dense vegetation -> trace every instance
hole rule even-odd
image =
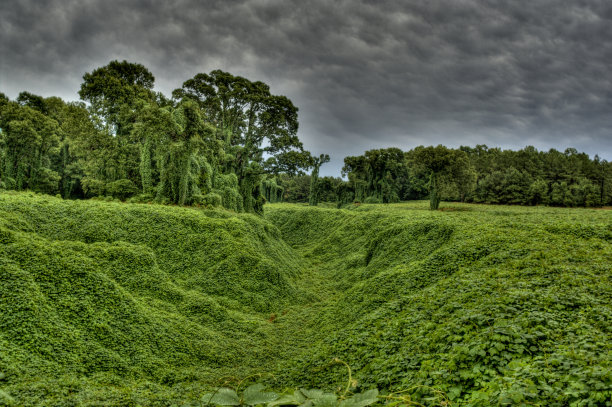
[[[612,223],[609,210],[586,208],[612,205],[612,163],[573,150],[541,152],[530,146],[516,152],[486,147],[419,146],[407,152],[394,148],[373,150],[344,159],[343,178],[320,177],[320,167],[331,160],[326,153],[313,158],[298,139],[297,109],[287,97],[271,94],[268,85],[220,71],[196,74],[168,97],[153,91],[154,77],[143,65],[115,61],[84,75],[78,103],[22,92],[13,102],[0,93],[0,405],[97,405],[281,405],[364,407],[376,403],[419,405],[467,405],[612,406]],[[473,205],[470,202],[538,206],[537,208]],[[313,208],[321,202],[334,202],[327,209]]]
[[[331,392],[347,384],[346,367],[333,359],[338,357],[352,367],[351,393],[377,388],[382,396],[398,390],[408,399],[426,405],[477,405],[606,406],[612,398],[612,227],[609,210],[445,204],[442,211],[428,211],[428,202],[386,205],[362,205],[339,210],[284,204],[270,205],[264,217],[226,211],[92,201],[71,201],[30,193],[2,192],[0,198],[0,403],[19,405],[200,405],[203,394],[221,385],[233,387],[243,378],[258,372],[269,388],[281,390],[291,387],[318,388]]]
[[[267,217],[280,227],[288,242],[299,251],[324,279],[333,299],[311,314],[310,328],[319,342],[283,366],[287,382],[317,385],[341,382],[343,370],[329,368],[330,359],[337,356],[351,365],[361,388],[376,387],[387,391],[411,389],[412,398],[429,406],[446,395],[455,405],[610,405],[612,394],[611,346],[612,322],[612,224],[609,211],[456,205],[434,212],[424,211],[426,204],[362,205],[351,211],[299,208],[290,205],[276,206]]]
[[[396,148],[370,150],[359,156],[344,158],[343,174],[349,178],[346,182],[339,178],[326,177],[321,180],[319,190],[323,201],[337,202],[341,205],[354,202],[379,203],[389,203],[407,200],[431,199],[433,209],[443,200],[449,201],[525,205],[545,205],[571,207],[612,205],[612,163],[595,156],[592,160],[587,154],[568,149],[562,152],[552,149],[547,152],[539,151],[532,147],[514,151],[478,145],[474,148],[463,146],[458,149],[449,149],[443,146],[431,147],[420,146],[404,153]],[[308,175],[292,177],[291,181],[285,183],[285,194],[288,202],[308,202],[305,187],[309,179]]]
[[[311,167],[314,161],[297,137],[298,124],[297,109],[288,98],[271,94],[268,85],[217,70],[207,74],[202,73],[184,82],[181,88],[174,91],[172,99],[153,91],[154,77],[144,66],[127,62],[112,61],[107,65],[84,75],[79,94],[84,103],[67,103],[56,97],[44,98],[24,91],[13,102],[0,93],[0,188],[19,190],[27,189],[72,198],[107,196],[123,200],[131,197],[140,202],[153,201],[183,205],[197,205],[220,206],[237,211],[261,213],[265,199],[274,202],[281,190],[274,180],[281,173],[291,175],[301,173]]]
[[[326,153],[313,158],[298,138],[298,110],[287,97],[272,94],[268,85],[218,70],[198,74],[186,81],[168,97],[153,90],[155,78],[144,65],[126,62],[112,61],[107,65],[85,74],[79,92],[82,102],[66,102],[56,97],[46,98],[24,91],[13,102],[0,92],[0,189],[29,190],[70,198],[109,197],[136,202],[154,202],[226,208],[239,212],[263,213],[264,202],[308,202],[315,207],[320,201],[336,202],[338,206],[355,202],[386,203],[429,198],[432,209],[437,209],[441,200],[503,204],[546,205],[571,207],[612,205],[612,163],[572,150],[541,152],[530,146],[516,152],[481,145],[456,149],[420,146],[406,152],[396,148],[370,150],[359,156],[345,157],[342,175],[349,178],[319,177],[320,166],[331,159]]]

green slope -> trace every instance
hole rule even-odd
[[[170,385],[180,381],[213,383],[222,374],[246,374],[251,367],[258,369],[276,354],[266,344],[272,334],[267,320],[271,313],[286,305],[306,301],[309,297],[294,283],[302,268],[299,260],[281,238],[277,228],[255,216],[169,207],[60,200],[45,196],[21,194],[0,194],[0,371],[14,394],[31,402],[57,391],[49,388],[62,387],[67,376],[80,378],[93,377],[92,381],[123,379]],[[41,378],[57,381],[48,385],[40,384]],[[31,386],[43,386],[34,392]]]
[[[283,366],[281,380],[318,387],[340,385],[346,379],[342,366],[329,365],[335,356],[349,363],[360,388],[376,387],[394,392],[408,389],[413,399],[428,406],[448,398],[456,405],[612,405],[612,215],[609,211],[452,205],[448,211],[428,212],[424,203],[390,205],[367,205],[348,211],[279,205],[267,209],[267,218],[280,227],[287,241],[316,267],[322,279],[333,285],[335,294],[322,306],[300,322],[302,331],[312,332],[311,343],[304,352]],[[284,323],[292,325],[290,314]]]
[[[323,209],[285,204],[267,205],[265,218],[228,212],[161,206],[62,200],[34,194],[0,193],[0,389],[11,395],[18,405],[165,405],[195,403],[206,389],[228,380],[234,383],[253,373],[274,373],[270,387],[309,386],[332,390],[347,380],[343,366],[331,363],[336,356],[350,364],[359,390],[375,386],[384,392],[403,390],[422,405],[435,405],[446,398],[454,405],[609,405],[612,398],[612,212],[601,210],[448,205],[445,211],[429,212],[425,203],[366,205],[348,210]]]

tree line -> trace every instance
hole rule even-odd
[[[275,181],[281,173],[290,176],[302,174],[317,163],[298,139],[298,110],[288,98],[271,94],[268,85],[218,70],[198,74],[173,92],[171,98],[153,90],[154,78],[150,71],[141,64],[114,61],[85,75],[79,91],[81,102],[66,102],[57,97],[46,98],[23,91],[13,102],[0,93],[0,188],[58,194],[65,198],[86,198],[102,196],[146,202],[153,201],[183,205],[204,205],[220,206],[237,211],[261,213],[265,201],[281,200],[281,188]]]
[[[525,205],[588,206],[612,205],[612,163],[571,149],[540,151],[530,146],[518,151],[503,150],[482,145],[452,149],[442,146],[418,147],[406,152],[396,148],[370,150],[359,156],[345,157],[341,177],[319,177],[319,168],[331,159],[326,153],[314,158],[304,147],[298,137],[298,110],[287,97],[272,94],[268,85],[218,70],[198,74],[184,82],[170,97],[153,90],[155,78],[144,65],[123,61],[112,61],[107,65],[85,74],[79,92],[80,102],[67,102],[57,97],[43,97],[24,91],[13,101],[0,92],[0,189],[31,190],[72,199],[107,197],[114,199],[184,205],[222,206],[229,210],[262,213],[264,202],[336,202],[339,207],[353,202],[387,203],[416,199],[429,199],[432,209],[437,209],[441,200]]]
[[[562,152],[552,149],[543,152],[529,146],[517,151],[492,148],[482,145],[452,149],[440,145],[427,147],[420,146],[406,152],[396,148],[370,150],[359,156],[345,157],[342,174],[345,178],[324,177],[318,181],[319,194],[323,201],[337,202],[339,206],[353,202],[376,203],[392,203],[404,200],[429,199],[431,209],[437,209],[441,200],[495,204],[544,205],[571,207],[594,207],[612,204],[612,163],[595,156],[593,160],[586,154],[570,148]],[[295,177],[286,186],[285,196],[288,201],[305,202],[304,183],[309,179],[306,175]]]

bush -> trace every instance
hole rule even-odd
[[[90,198],[95,197],[103,196],[106,191],[106,184],[102,181],[87,177],[83,177],[81,181],[82,188],[86,196]]]
[[[155,200],[152,194],[140,194],[138,195],[133,196],[127,200],[129,201],[127,202],[134,203],[151,203]]]

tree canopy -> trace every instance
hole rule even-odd
[[[286,96],[272,95],[268,85],[217,70],[208,74],[202,73],[185,82],[182,88],[174,91],[172,99],[153,91],[154,77],[144,65],[123,61],[113,61],[84,75],[79,94],[84,103],[66,103],[58,98],[46,98],[27,92],[22,92],[14,102],[3,95],[0,99],[1,187],[13,189],[26,189],[59,194],[66,198],[109,196],[119,199],[153,200],[181,205],[194,204],[222,205],[228,209],[261,213],[265,200],[263,183],[269,191],[282,174],[294,175],[302,174],[312,166],[313,160],[298,138],[298,110]],[[270,197],[283,198],[276,189]]]
[[[341,175],[346,179],[319,176],[320,166],[330,160],[326,153],[314,158],[298,138],[298,108],[285,96],[273,94],[267,84],[219,70],[197,74],[173,92],[171,98],[153,90],[155,77],[144,65],[126,61],[112,61],[85,74],[79,92],[82,102],[66,102],[57,97],[46,97],[23,91],[13,101],[0,92],[0,188],[34,191],[60,195],[65,198],[101,198],[188,205],[222,206],[230,210],[262,213],[264,202],[299,201],[316,205],[322,201],[335,201],[339,207],[352,202],[389,203],[413,199],[429,199],[431,208],[438,209],[441,200],[526,205],[589,206],[612,205],[612,163],[572,149],[541,151],[529,146],[517,151],[490,148],[485,145],[453,149],[442,146],[419,146],[405,152],[397,148],[372,149],[362,155],[345,157]]]

